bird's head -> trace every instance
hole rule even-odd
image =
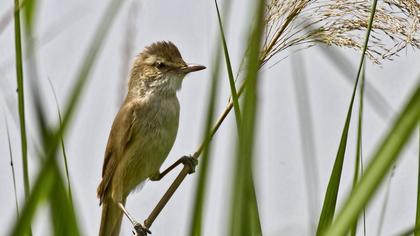
[[[154,43],[143,50],[136,59],[130,73],[129,90],[133,89],[142,90],[142,93],[153,92],[174,93],[181,88],[183,79],[188,73],[205,69],[206,67],[201,65],[187,64],[183,59],[177,47],[171,42],[162,41]]]

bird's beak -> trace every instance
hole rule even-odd
[[[182,72],[187,73],[198,71],[205,69],[206,69],[206,67],[201,65],[195,64],[188,64],[180,70],[182,70]]]

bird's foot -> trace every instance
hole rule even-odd
[[[184,156],[179,159],[179,160],[184,166],[188,166],[189,168],[189,172],[187,173],[191,174],[195,172],[195,169],[198,164],[198,159],[192,156]]]
[[[137,222],[136,221],[133,225],[135,231],[133,231],[133,234],[137,236],[147,236],[147,234],[151,234],[151,231],[141,224]]]

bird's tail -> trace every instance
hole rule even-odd
[[[118,236],[120,231],[123,214],[122,210],[119,207],[112,199],[106,199],[108,200],[104,200],[102,207],[101,225],[100,226],[99,236]],[[122,202],[123,206],[125,203],[126,199],[124,198]]]

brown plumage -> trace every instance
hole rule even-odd
[[[181,88],[183,78],[190,72],[204,69],[206,67],[194,65],[187,65],[182,58],[180,52],[172,42],[157,42],[146,48],[136,59],[131,69],[128,93],[113,123],[106,148],[102,173],[102,180],[98,186],[97,193],[103,208],[99,236],[114,236],[119,235],[123,212],[118,203],[124,206],[128,195],[137,186],[148,178],[159,179],[160,174],[159,169],[172,147],[177,134],[179,117],[179,103],[175,93]]]

